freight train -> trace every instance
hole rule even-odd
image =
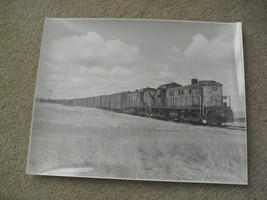
[[[161,85],[157,88],[152,88],[148,87],[139,90],[122,92],[109,95],[104,95],[92,97],[72,99],[38,99],[38,101],[43,101],[53,103],[58,103],[66,105],[80,106],[100,108],[118,112],[155,118],[165,120],[171,120],[179,122],[186,122],[202,124],[215,125],[213,124],[219,125],[226,122],[233,122],[234,116],[231,106],[231,101],[230,96],[223,96],[223,87],[221,83],[211,80],[198,81],[197,79],[192,79],[190,85],[183,85],[173,82]]]

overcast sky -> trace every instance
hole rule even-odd
[[[172,21],[103,20],[75,19],[55,19],[47,18],[45,24],[41,52],[38,74],[37,92],[36,96],[47,98],[49,94],[48,90],[53,90],[52,98],[75,98],[101,95],[124,91],[131,91],[149,86],[155,88],[162,84],[174,81],[183,85],[189,85],[193,77],[201,80],[214,80],[223,84],[224,95],[230,95],[232,99],[233,110],[243,115],[245,103],[244,98],[244,78],[240,32],[240,23],[207,23]]]

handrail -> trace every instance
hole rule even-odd
[[[199,98],[199,104],[200,114],[202,114],[202,108],[201,110],[202,107],[201,102],[202,104],[202,100],[200,95],[198,96]]]
[[[204,104],[207,102],[208,98],[209,100],[211,96],[214,96],[212,94],[205,99],[206,100],[203,99],[204,100],[202,106],[202,114],[206,116],[208,112],[206,111],[205,113]]]

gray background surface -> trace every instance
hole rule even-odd
[[[267,121],[267,86],[266,37],[267,5],[266,1],[191,1],[151,1],[147,0],[127,1],[120,0],[114,1],[103,0],[75,1],[48,0],[48,1],[35,0],[23,1],[19,0],[15,1],[4,0],[0,2],[0,57],[0,117],[1,149],[0,163],[1,171],[1,199],[265,199],[267,195],[266,181],[267,177],[267,137],[266,133]],[[151,182],[112,180],[32,176],[25,174],[30,127],[35,83],[43,27],[44,17],[55,17],[66,18],[73,17],[82,18],[86,17],[95,18],[135,18],[168,19],[229,22],[243,21],[243,33],[248,121],[248,148],[249,186],[202,184]]]

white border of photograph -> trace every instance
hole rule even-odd
[[[247,155],[247,122],[245,94],[245,77],[243,55],[242,26],[241,22],[226,23],[190,21],[147,19],[73,18],[65,19],[45,18],[34,98],[26,173],[32,175],[59,176],[110,179],[179,182],[226,184],[248,185]],[[66,115],[66,123],[75,122],[74,131],[80,126],[81,132],[79,137],[83,138],[87,134],[94,133],[93,141],[108,142],[95,136],[95,131],[110,129],[128,131],[129,126],[140,125],[139,119],[144,120],[157,120],[156,124],[163,124],[163,120],[144,118],[127,114],[104,110],[104,114],[97,111],[95,116],[107,115],[120,121],[127,116],[120,119],[118,115],[130,116],[133,121],[138,118],[137,122],[133,125],[126,121],[127,127],[122,127],[118,121],[117,127],[112,126],[115,121],[105,119],[106,127],[98,125],[99,119],[91,118],[90,108],[77,104],[72,106],[68,109],[62,100],[69,100],[108,95],[125,91],[133,91],[149,87],[157,89],[160,85],[175,82],[184,86],[190,85],[193,78],[200,80],[213,80],[222,84],[223,92],[232,97],[236,91],[240,91],[242,96],[236,97],[242,100],[241,104],[233,98],[234,113],[245,119],[244,123],[243,138],[239,138],[244,146],[242,154],[245,164],[242,169],[242,181],[229,181],[216,179],[211,175],[210,180],[207,172],[206,177],[191,179],[184,178],[176,179],[157,177],[153,178],[152,174],[156,174],[156,170],[149,171],[149,175],[143,178],[139,175],[126,177],[119,176],[108,173],[102,175],[86,173],[95,168],[88,165],[93,161],[86,157],[84,149],[75,151],[77,147],[90,148],[84,144],[80,145],[74,144],[73,155],[59,153],[66,157],[77,155],[72,158],[64,158],[64,160],[85,163],[81,166],[72,163],[72,168],[68,164],[60,169],[51,168],[52,165],[63,166],[59,154],[53,158],[52,151],[57,155],[62,147],[61,136],[66,143],[72,135],[62,136],[67,132],[65,128],[59,128],[64,125],[64,120],[56,119]],[[205,135],[206,128],[215,132],[207,133],[208,137],[213,134],[220,139],[227,136],[219,134],[218,129],[230,136],[233,130],[206,126],[186,124],[166,121],[171,124],[173,134],[182,128],[188,128],[192,131],[199,130],[201,135]],[[226,54],[234,53],[234,61],[230,55],[217,55],[217,59],[204,61],[201,48],[207,47],[210,52],[224,43],[222,52]],[[235,74],[225,73],[229,76],[232,75],[236,78],[237,86],[230,82],[235,78],[224,79],[220,68],[224,62],[232,64],[236,68],[231,68],[228,72],[235,70]],[[73,115],[66,112],[78,112],[87,119],[79,119],[82,123],[89,119],[95,121],[93,125],[78,124],[78,119],[68,119]],[[225,31],[220,36],[218,32],[220,27],[215,28],[211,25],[235,27],[234,35]],[[205,76],[203,72],[205,68],[204,64],[211,65],[218,65],[218,74],[214,74],[216,70]],[[38,167],[46,163],[50,163],[46,171],[38,171]],[[145,25],[138,26],[143,23],[152,24],[156,31],[148,28],[144,30]],[[161,34],[164,33],[169,36],[175,36],[174,29],[183,39],[168,37]],[[49,100],[62,101],[51,108]],[[105,155],[96,146],[93,153],[101,152],[101,157]],[[196,65],[200,64],[201,68],[197,70],[195,66],[190,68],[189,64]],[[158,141],[154,144],[162,147],[164,141]],[[210,25],[211,29],[204,30],[202,25]],[[157,41],[162,44],[147,45],[153,41]],[[237,141],[239,132],[233,132],[234,137]],[[166,28],[166,23],[175,28],[171,30]],[[190,139],[182,132],[181,137],[186,138],[185,142]],[[88,127],[92,129],[87,133],[82,132]],[[174,74],[181,70],[180,75],[175,78]],[[142,145],[142,151],[151,151]],[[50,143],[42,142],[50,139],[54,140]],[[88,89],[94,82],[96,87]],[[160,73],[154,73],[148,74],[149,70]],[[89,80],[85,80],[83,75],[87,75]],[[71,128],[71,124],[65,124],[67,128]],[[187,27],[185,33],[181,27]],[[89,45],[95,45],[96,51]],[[96,163],[93,163],[92,166],[100,166]],[[139,74],[140,78],[132,78]],[[58,130],[60,135],[54,136]],[[196,60],[191,55],[198,56]],[[45,138],[44,133],[50,133]],[[160,134],[154,137],[162,138]],[[91,158],[96,162],[97,157]],[[62,23],[62,30],[58,26]],[[121,156],[125,149],[121,149]],[[102,25],[109,24],[108,28]],[[134,138],[141,137],[135,134]],[[59,163],[54,164],[58,158]],[[46,105],[38,107],[42,103]],[[153,134],[150,140],[154,140]],[[237,156],[241,152],[235,152]],[[151,166],[145,166],[150,170]],[[223,138],[224,142],[229,139]],[[231,86],[235,88],[232,92]],[[163,48],[157,49],[160,45]],[[195,173],[192,177],[198,176]],[[117,25],[112,29],[112,25]],[[219,36],[220,41],[216,41]],[[179,65],[179,69],[174,67]],[[40,99],[45,101],[40,103]],[[152,126],[151,131],[155,131]],[[140,142],[140,138],[135,141]],[[164,163],[169,163],[167,159]],[[175,169],[171,169],[173,174]],[[198,34],[197,29],[201,30]],[[154,126],[155,122],[150,123]]]

